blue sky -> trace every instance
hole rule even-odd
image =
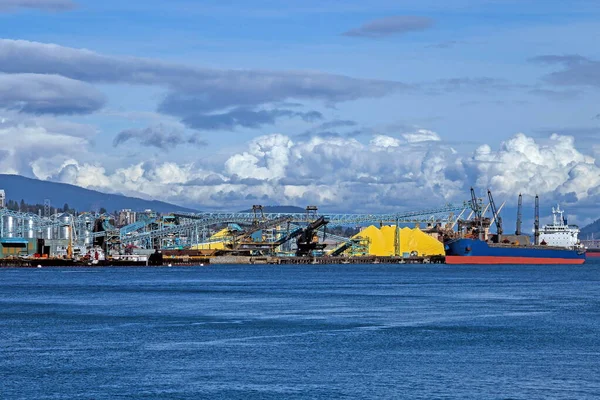
[[[333,211],[381,211],[422,208],[465,199],[471,185],[483,193],[488,186],[508,201],[522,191],[529,200],[538,192],[550,203],[559,200],[581,224],[597,217],[596,205],[600,199],[599,81],[597,45],[600,8],[595,1],[575,0],[570,2],[522,0],[320,1],[166,1],[0,0],[0,138],[18,138],[0,154],[0,172],[65,182],[96,189],[164,200],[203,209],[236,209],[252,204],[316,204]]]

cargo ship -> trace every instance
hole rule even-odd
[[[535,200],[535,216],[534,243],[530,244],[530,236],[521,234],[521,220],[522,196],[519,194],[519,201],[517,223],[517,229],[514,235],[504,235],[501,220],[489,189],[488,194],[490,202],[488,206],[492,211],[492,219],[485,217],[483,208],[480,200],[476,199],[473,189],[471,189],[472,198],[471,207],[475,216],[472,220],[459,221],[459,229],[455,238],[450,238],[445,242],[446,258],[446,264],[583,264],[586,259],[586,251],[578,239],[579,227],[568,224],[560,207],[553,208],[553,223],[545,225],[540,231],[539,226],[539,196]],[[497,229],[497,234],[491,234],[488,229],[494,222]]]
[[[586,256],[592,258],[599,258],[600,260],[600,248],[588,248],[586,251]]]
[[[589,240],[585,240],[583,241],[586,248],[586,253],[587,257],[600,259],[600,240],[591,238],[593,239]]]
[[[446,243],[446,264],[583,264],[586,259],[586,253],[584,249],[573,249],[550,246],[525,246],[519,245],[490,243],[477,239],[461,238]]]

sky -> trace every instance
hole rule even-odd
[[[584,225],[599,217],[600,193],[600,52],[596,43],[600,28],[600,5],[590,0],[555,1],[519,0],[374,0],[230,1],[0,0],[0,172],[72,184],[95,190],[166,201],[202,210],[237,210],[253,205],[316,205],[327,212],[393,212],[432,208],[469,199],[470,186],[483,196],[488,188],[510,208],[522,192],[528,205],[536,194],[541,195],[544,215],[558,201],[573,221]]]

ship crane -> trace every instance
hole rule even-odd
[[[518,201],[517,220],[516,224],[516,228],[515,235],[520,236],[522,232],[521,230],[522,222],[522,194],[519,194]]]
[[[498,236],[502,235],[503,231],[502,226],[502,220],[496,207],[491,191],[488,188],[488,194],[489,202],[491,209],[493,217],[493,219],[496,225],[497,231]]]
[[[540,243],[539,239],[540,235],[539,228],[539,197],[536,193],[535,199],[534,218],[534,241],[535,245],[539,245]]]
[[[475,215],[478,220],[481,220],[482,216],[482,209],[480,204],[476,196],[475,191],[473,187],[472,186],[470,190],[471,194],[471,208],[475,214]]]

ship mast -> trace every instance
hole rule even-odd
[[[539,245],[539,238],[540,234],[539,229],[539,197],[537,194],[535,197],[535,212],[534,216],[535,220],[534,225],[534,243],[535,245]]]
[[[515,234],[517,235],[521,235],[522,215],[522,194],[519,194],[518,201],[517,219],[516,226],[516,230]]]

